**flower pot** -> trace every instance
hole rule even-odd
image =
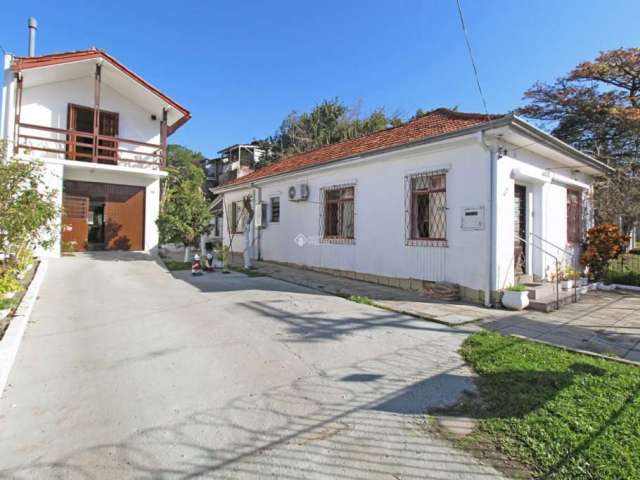
[[[563,280],[560,282],[562,290],[568,290],[572,289],[574,284],[574,280]]]
[[[508,309],[513,310],[522,310],[526,308],[529,304],[528,291],[511,291],[507,290],[503,292],[502,302],[503,306]]]

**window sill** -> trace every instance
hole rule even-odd
[[[337,237],[324,237],[320,239],[320,243],[333,244],[355,244],[355,238]]]
[[[448,247],[448,243],[446,239],[406,239],[406,246],[416,246],[437,247]]]

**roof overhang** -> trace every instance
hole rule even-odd
[[[16,57],[11,67],[13,71],[21,73],[24,87],[31,87],[61,81],[94,76],[96,63],[102,65],[101,73],[103,82],[125,97],[161,118],[163,110],[167,109],[167,119],[169,134],[173,132],[191,118],[190,112],[184,107],[166,95],[109,55],[101,50],[92,49],[86,51],[57,54],[34,57]]]
[[[578,170],[593,176],[600,176],[612,172],[613,168],[536,127],[516,116],[507,116],[501,125],[495,125],[489,129],[483,129],[487,136],[501,139],[519,149],[526,149],[551,159],[571,169]]]
[[[233,183],[215,188],[210,190],[215,194],[222,194],[229,191],[245,189],[282,178],[335,165],[408,148],[440,142],[481,132],[485,132],[514,145],[519,148],[525,148],[551,158],[572,168],[594,176],[601,176],[614,170],[613,168],[584,153],[530,124],[515,115],[505,115],[505,116],[477,125],[446,133],[392,146],[340,158],[290,171],[278,173],[245,182]]]

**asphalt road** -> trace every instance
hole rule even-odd
[[[187,272],[173,276],[147,255],[100,253],[52,260],[0,406],[0,478],[126,479],[222,478],[345,479],[411,479],[496,478],[496,471],[426,431],[424,410],[448,403],[473,384],[457,352],[463,332],[326,295],[269,278],[248,278],[239,274],[209,274],[193,280]]]

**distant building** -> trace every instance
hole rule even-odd
[[[205,242],[221,241],[223,226],[222,221],[222,209],[221,198],[212,192],[214,188],[236,180],[255,171],[258,164],[264,158],[265,150],[257,145],[247,144],[236,144],[218,151],[219,157],[204,159],[201,163],[206,176],[206,190],[210,203],[211,210],[214,214],[211,232],[205,237]]]

